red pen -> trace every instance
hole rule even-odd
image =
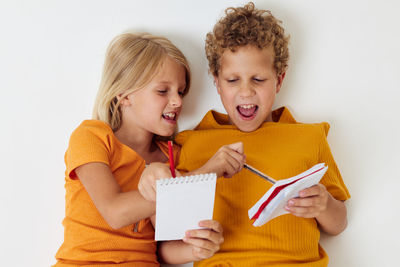
[[[173,178],[177,177],[176,176],[175,174],[174,159],[173,150],[172,141],[168,141],[169,158],[170,170]]]

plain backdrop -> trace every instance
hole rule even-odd
[[[1,130],[0,241],[0,258],[2,266],[48,266],[55,263],[54,256],[63,239],[62,221],[64,214],[64,155],[70,133],[83,120],[89,118],[100,79],[106,47],[114,36],[126,31],[143,31],[164,35],[173,41],[185,54],[190,62],[193,75],[193,85],[189,94],[184,100],[184,110],[179,122],[181,130],[194,127],[208,109],[223,110],[208,72],[204,49],[204,39],[226,7],[242,5],[245,1],[218,1],[212,0],[182,1],[105,1],[93,0],[45,1],[0,0],[0,46]],[[335,237],[322,236],[321,243],[330,256],[330,267],[396,266],[398,262],[399,236],[399,146],[400,49],[400,1],[360,1],[279,0],[274,1],[255,1],[257,7],[271,10],[276,17],[282,20],[287,33],[291,35],[290,47],[291,57],[285,81],[275,106],[287,105],[298,120],[304,122],[328,121],[331,125],[328,141],[352,198],[347,202],[349,223],[345,232]]]

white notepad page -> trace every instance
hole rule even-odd
[[[250,219],[261,209],[264,202],[271,196],[275,189],[283,185],[290,184],[280,191],[269,203],[262,211],[257,219],[253,223],[254,226],[261,226],[274,218],[284,214],[290,213],[284,209],[285,205],[286,205],[288,200],[299,196],[299,191],[312,186],[319,183],[319,182],[327,170],[328,168],[324,163],[320,163],[315,165],[306,171],[300,174],[293,177],[277,181],[259,200],[253,207],[248,210],[248,215]]]
[[[156,217],[155,240],[175,240],[182,239],[185,235],[186,231],[192,229],[201,229],[198,225],[198,221],[212,219],[213,215],[216,181],[217,178],[214,172],[209,174],[205,174],[182,177],[163,179],[157,180],[156,187],[157,192],[156,203]]]

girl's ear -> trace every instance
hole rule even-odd
[[[125,96],[122,95],[124,94],[120,94],[116,96],[118,101],[120,102],[120,105],[127,106],[129,106],[131,104],[130,101],[130,97],[129,99],[130,94],[129,94]]]
[[[220,92],[220,88],[219,83],[218,76],[214,76],[216,75],[212,76],[214,77],[214,82],[217,89],[218,94],[222,93]]]
[[[283,72],[283,73],[277,76],[276,92],[276,93],[280,93],[279,92],[282,86],[283,81],[285,77],[286,72]]]

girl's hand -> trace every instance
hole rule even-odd
[[[172,176],[169,165],[159,162],[155,162],[148,165],[143,172],[139,181],[138,185],[138,189],[140,193],[146,200],[156,202],[156,180],[163,178],[168,178]],[[175,169],[176,177],[181,176],[179,172]]]
[[[229,178],[231,177],[242,169],[246,158],[243,152],[243,142],[238,142],[232,144],[223,146],[214,154],[212,158],[207,161],[199,170],[204,173],[215,172],[218,177],[225,176],[223,177]]]
[[[202,229],[190,230],[186,232],[186,235],[183,240],[186,243],[192,245],[192,253],[195,261],[197,261],[212,257],[215,253],[219,250],[220,246],[224,239],[222,234],[223,230],[221,225],[217,221],[213,220],[205,220],[199,222],[199,226],[207,228],[208,229]]]
[[[321,184],[318,184],[311,187],[305,189],[299,192],[299,197],[290,199],[285,207],[285,209],[295,216],[307,218],[313,218],[317,217],[327,209],[328,199],[330,195],[325,186]]]

